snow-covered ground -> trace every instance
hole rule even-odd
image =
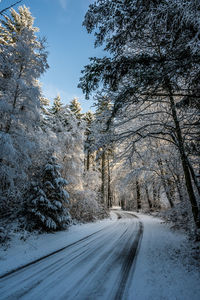
[[[69,230],[53,234],[46,234],[30,237],[25,241],[19,240],[14,236],[9,249],[0,251],[0,271],[1,275],[11,270],[35,260],[67,245],[72,245],[64,250],[4,278],[0,279],[0,299],[37,299],[101,299],[158,300],[163,299],[200,300],[200,277],[199,266],[191,256],[189,247],[191,246],[185,235],[172,231],[160,219],[145,215],[133,213],[140,218],[135,217],[130,213],[115,210],[111,214],[112,218],[94,223],[72,226]],[[140,233],[142,226],[144,228],[142,240]]]
[[[131,281],[128,299],[147,300],[158,300],[162,299],[179,300],[200,300],[200,261],[199,263],[193,259],[191,248],[193,244],[189,242],[184,234],[177,232],[172,232],[162,220],[158,218],[154,218],[150,216],[137,214],[144,224],[144,230],[143,237],[136,263],[135,269]]]
[[[71,226],[68,230],[55,233],[41,234],[40,235],[36,234],[30,235],[26,232],[23,234],[20,232],[13,233],[11,242],[9,244],[8,248],[4,247],[0,248],[0,276],[12,270],[29,263],[37,259],[61,248],[71,244],[93,233],[106,227],[111,224],[117,220],[117,216],[111,211],[110,218],[99,221],[93,223],[81,224]],[[21,237],[26,236],[25,240]]]

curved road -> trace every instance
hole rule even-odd
[[[26,299],[30,300],[35,299],[68,299],[92,300],[101,299],[105,300],[120,299],[126,299],[125,295],[129,287],[129,279],[133,274],[137,251],[139,247],[143,229],[142,222],[133,214],[120,211],[117,211],[118,220],[112,224],[70,245],[43,258],[1,277],[0,280],[0,299]]]

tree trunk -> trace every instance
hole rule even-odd
[[[86,170],[89,171],[90,165],[90,152],[88,149],[86,159]]]
[[[200,220],[198,204],[193,189],[191,177],[188,164],[187,156],[186,156],[184,144],[181,131],[180,125],[178,119],[174,100],[171,89],[169,84],[167,84],[169,93],[170,104],[176,132],[178,144],[178,148],[180,153],[181,160],[184,173],[185,180],[188,194],[192,209],[193,217],[197,228],[200,228]]]
[[[13,103],[12,112],[10,114],[9,120],[7,122],[6,127],[5,129],[7,134],[10,130],[12,121],[12,114],[13,114],[16,107],[17,100],[19,91],[19,85],[17,82],[16,86],[13,99]],[[21,64],[18,77],[18,81],[21,78],[23,69],[23,67]]]
[[[156,196],[157,194],[156,198],[157,208],[160,209],[161,209],[161,203],[160,199],[161,201],[160,196],[160,192],[161,186],[160,184],[157,190],[157,192]]]
[[[106,183],[105,185],[106,177],[106,176],[105,160],[106,160],[105,154],[105,150],[103,150],[102,156],[101,160],[102,158],[101,173],[102,183],[101,187],[102,201],[103,204],[106,205],[106,194],[105,196],[106,191],[105,189]]]
[[[156,182],[152,181],[152,185],[153,199],[153,207],[156,208],[157,208],[157,194],[156,190],[155,183]]]
[[[165,180],[163,168],[163,164],[161,159],[159,158],[157,161],[159,168],[161,177],[161,181],[166,195],[171,208],[174,207],[174,204],[170,194]]]
[[[151,200],[149,196],[149,193],[147,185],[145,183],[145,190],[148,203],[150,211],[152,208],[152,204]]]
[[[193,179],[193,181],[197,189],[199,195],[200,197],[200,185],[199,184],[193,168],[190,162],[189,161],[188,157],[187,160],[190,172]]]
[[[111,185],[111,176],[110,169],[110,165],[109,156],[108,159],[108,208],[112,207],[112,200]]]
[[[183,194],[181,188],[181,184],[180,177],[177,173],[176,177],[178,178],[175,180],[177,190],[179,195],[179,198],[182,203],[183,199]]]
[[[138,179],[136,179],[136,186],[137,200],[137,210],[140,210],[141,208],[141,198],[140,189],[140,185]]]

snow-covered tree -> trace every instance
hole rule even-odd
[[[47,98],[43,96],[41,96],[40,99],[40,105],[41,113],[43,116],[48,115],[48,108],[50,104],[50,100]]]
[[[84,221],[92,220],[107,215],[99,200],[99,192],[100,180],[98,172],[94,169],[84,174],[84,154],[86,123],[90,128],[89,113],[85,121],[82,117],[80,105],[77,99],[73,100],[70,106],[62,103],[59,94],[54,100],[52,108],[48,107],[50,101],[41,94],[39,80],[40,75],[48,68],[47,61],[47,55],[44,45],[44,41],[39,39],[36,33],[38,29],[33,26],[34,19],[26,6],[19,7],[19,11],[11,10],[10,16],[6,16],[0,25],[0,160],[0,210],[2,216],[7,216],[12,213],[16,218],[24,212],[27,217],[30,229],[36,228],[48,231],[64,229],[71,220],[69,209],[72,213],[72,218]],[[65,189],[66,179],[68,183],[66,188],[70,195],[70,208],[68,202],[68,195]],[[53,153],[57,158],[57,163],[52,159],[48,159]],[[61,165],[60,174],[57,164]],[[90,178],[95,178],[95,184]],[[26,208],[22,212],[22,207]]]
[[[56,154],[59,163],[62,164],[62,168],[61,173],[63,177],[67,179],[68,183],[67,189],[68,189],[70,196],[70,213],[73,219],[76,219],[80,221],[86,221],[93,220],[99,216],[103,216],[102,207],[96,202],[98,199],[98,193],[88,181],[88,177],[84,173],[84,154],[85,132],[86,130],[85,125],[85,121],[77,118],[75,114],[66,106],[62,105],[61,109],[56,112],[52,113],[52,109],[49,109],[49,112],[44,121],[44,130],[47,135],[46,139],[50,143],[50,147]]]
[[[78,98],[74,98],[70,103],[69,107],[72,112],[73,112],[77,119],[81,119],[82,116],[81,111],[82,111],[81,106],[78,100]]]
[[[89,8],[86,14],[84,23],[89,33],[95,31],[96,39],[95,46],[105,44],[105,49],[110,52],[110,56],[102,58],[92,58],[90,65],[86,66],[83,72],[84,76],[80,80],[80,86],[87,96],[102,83],[108,90],[112,91],[113,110],[112,117],[117,115],[122,116],[134,105],[138,109],[144,105],[148,108],[149,100],[153,105],[160,104],[160,109],[167,107],[170,116],[166,125],[159,127],[154,123],[155,127],[151,131],[151,136],[160,134],[164,140],[166,130],[168,135],[172,128],[171,142],[176,144],[182,164],[188,196],[190,201],[196,227],[200,227],[199,201],[195,193],[194,184],[197,188],[197,176],[188,154],[185,138],[185,130],[182,126],[182,112],[178,108],[178,104],[186,97],[193,99],[199,97],[199,90],[198,80],[200,72],[199,61],[199,41],[200,15],[199,6],[195,0],[189,1],[180,0],[158,1],[138,1],[96,0]],[[136,139],[146,138],[147,129],[151,129],[152,123],[132,131],[124,132],[124,137],[132,135]],[[191,124],[190,129],[195,126]]]
[[[85,154],[85,168],[88,172],[91,167],[92,164],[94,164],[94,157],[92,149],[93,138],[91,132],[92,134],[91,129],[92,123],[94,120],[94,114],[90,111],[89,111],[84,115],[84,119],[86,123],[85,138],[86,136],[84,148]]]
[[[67,182],[61,175],[59,170],[61,166],[57,164],[55,157],[51,157],[48,162],[44,167],[40,176],[40,181],[37,183],[33,182],[29,191],[28,190],[29,197],[26,202],[26,215],[28,212],[28,228],[31,229],[37,228],[46,230],[47,231],[51,231],[65,229],[69,225],[71,221],[71,217],[69,213],[69,195],[65,188]]]
[[[94,119],[90,127],[90,131],[87,137],[86,146],[87,153],[89,152],[91,156],[87,157],[87,166],[89,166],[88,158],[89,158],[93,155],[96,161],[96,165],[101,172],[101,201],[105,207],[111,207],[112,205],[111,177],[111,168],[112,156],[114,148],[110,143],[110,139],[109,138],[112,133],[111,130],[107,130],[107,122],[111,114],[111,105],[104,94],[98,93],[95,98],[96,104],[96,111],[94,115]],[[88,171],[90,169],[87,167]]]
[[[53,114],[57,114],[58,112],[62,110],[63,104],[62,104],[60,95],[58,94],[54,100],[53,101],[53,106],[51,107],[51,111]]]
[[[38,147],[36,135],[37,130],[37,125],[39,125],[40,101],[40,86],[38,81],[39,77],[47,68],[47,54],[45,50],[43,41],[40,41],[36,35],[37,29],[33,25],[34,20],[28,8],[24,6],[19,8],[19,13],[11,9],[11,16],[5,16],[0,25],[0,179],[1,183],[0,190],[1,203],[7,203],[6,207],[12,207],[11,203],[19,201],[28,183],[28,178],[31,174],[32,156]]]
[[[43,72],[48,68],[47,57],[43,41],[38,39],[36,35],[38,29],[33,26],[34,19],[27,7],[19,7],[19,13],[12,9],[11,10],[11,16],[6,16],[0,27],[0,37],[1,41],[0,46],[0,60],[1,64],[0,71],[1,110],[5,113],[1,119],[1,126],[4,131],[9,132],[13,123],[13,127],[25,126],[38,119],[38,111],[40,103],[40,86],[38,82],[38,79]]]

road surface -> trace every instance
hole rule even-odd
[[[143,231],[143,226],[138,217],[131,213],[116,211],[118,219],[114,222],[106,227],[95,232],[68,246],[45,257],[6,275],[0,277],[0,299],[29,299],[27,300],[36,299],[74,299],[86,300],[107,299],[126,299],[125,295],[128,291],[130,278],[132,277],[134,271],[134,267]]]

